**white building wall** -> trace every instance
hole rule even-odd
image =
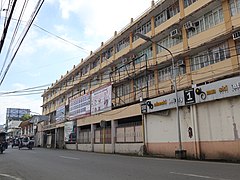
[[[104,152],[104,145],[102,144],[94,144],[94,152]],[[105,153],[112,153],[112,144],[105,144]]]
[[[240,140],[240,95],[235,97],[227,98],[219,100],[211,101],[194,105],[182,107],[179,108],[181,125],[181,136],[183,149],[187,150],[187,154],[192,157],[213,159],[225,159],[240,158],[240,152],[239,148]],[[175,156],[174,152],[179,148],[178,129],[176,117],[176,109],[171,109],[168,115],[160,115],[160,112],[147,115],[146,127],[146,144],[149,152],[155,154],[162,154],[166,156]],[[193,137],[189,138],[188,129],[190,126],[193,131]]]
[[[147,143],[171,142],[178,142],[179,138],[178,137],[178,127],[176,115],[176,109],[170,109],[168,115],[160,115],[160,113],[147,114],[147,118],[145,128],[147,132],[146,135],[146,139]],[[188,141],[189,140],[187,132],[188,127],[192,125],[190,117],[190,110],[186,107],[180,107],[179,110],[179,116],[181,124],[182,139],[186,141]]]
[[[115,147],[115,152],[118,153],[125,153],[136,154],[140,153],[141,149],[141,148],[143,145],[143,143],[131,143],[127,144],[123,143],[124,144],[116,144]]]
[[[66,144],[65,147],[66,145],[66,149],[72,150],[76,150],[76,144]]]
[[[233,97],[235,98],[230,98],[217,101],[214,101],[197,105],[197,115],[199,123],[199,128],[200,132],[199,133],[201,142],[202,141],[221,141],[234,140],[238,137],[235,138],[235,137],[237,133],[239,138],[240,136],[239,132],[240,131],[236,132],[237,129],[240,130],[240,97]],[[234,122],[236,125],[236,130],[234,130]]]
[[[78,144],[78,150],[83,151],[92,151],[92,144]]]

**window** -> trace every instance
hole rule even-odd
[[[86,66],[82,68],[81,72],[82,76],[89,72],[89,65],[86,65]]]
[[[115,66],[115,74],[120,74],[118,73],[126,71],[127,67],[127,66],[130,67],[128,66],[130,65],[125,65],[124,61],[123,61],[119,63]]]
[[[116,46],[116,52],[118,52],[125,48],[125,47],[129,46],[130,41],[128,36],[127,38],[125,38],[118,42],[118,44]]]
[[[166,67],[158,71],[158,79],[159,81],[163,81],[171,79],[172,70],[172,66],[167,66],[169,67]]]
[[[179,62],[176,63],[176,74],[179,75],[177,76],[182,75],[186,73],[186,68],[184,60],[181,59],[177,61]]]
[[[94,76],[92,80],[90,82],[90,86],[93,87],[99,84],[100,81],[99,76]]]
[[[153,86],[154,84],[154,73],[152,73],[148,75],[148,85]]]
[[[167,36],[167,37],[159,41],[158,44],[159,44],[164,47],[167,48],[169,48],[178,44],[182,42],[182,38],[181,37],[179,38],[172,38],[169,36]],[[167,51],[159,46],[157,46],[157,53],[164,51]]]
[[[184,6],[185,8],[196,2],[198,0],[184,0]]]
[[[80,91],[87,91],[88,89],[88,83],[84,83],[84,85],[83,83],[80,89]]]
[[[240,0],[229,0],[229,5],[231,13],[231,16],[233,16],[237,14],[238,13],[240,13]]]
[[[170,6],[155,17],[155,27],[159,26],[161,24],[177,14],[177,12],[178,14],[180,10],[179,7],[179,2],[178,0]]]
[[[142,76],[138,78],[135,80],[135,88],[136,90],[140,90],[146,87],[146,83],[145,76]]]
[[[138,55],[136,56],[141,58],[138,58],[134,61],[136,65],[137,64],[143,62],[145,63],[147,57],[147,61],[148,60],[152,58],[152,46],[149,46],[149,47],[145,49],[137,54]],[[140,57],[141,55],[142,57]]]
[[[218,8],[214,10],[207,13],[196,21],[194,22],[195,28],[195,30],[189,31],[188,32],[188,37],[189,37],[193,36],[210,28],[222,22],[223,22],[224,18],[223,17],[223,12],[222,8]]]
[[[135,33],[138,32],[142,34],[146,34],[151,31],[151,21],[149,21],[143,25],[136,30],[134,32],[135,35]],[[133,41],[136,41],[139,37],[138,36],[134,35],[133,39]]]
[[[215,64],[216,63],[224,60],[230,57],[230,54],[227,42],[220,45],[216,46],[212,48],[210,48],[206,51],[204,51],[192,57],[190,61],[191,65],[191,69],[192,71],[200,69],[207,66],[211,64]]]
[[[236,50],[238,55],[240,55],[240,40],[236,41]]]
[[[75,82],[75,80],[79,80],[80,78],[80,72],[77,72],[75,75],[74,80]]]
[[[99,57],[91,63],[91,65],[90,69],[92,69],[96,67],[100,64],[100,57]]]
[[[102,54],[102,61],[106,61],[108,59],[113,56],[113,47],[110,48],[104,52]]]
[[[105,80],[109,80],[110,76],[111,68],[107,68],[109,69],[106,69],[102,75],[102,80],[104,81]]]
[[[116,86],[116,91],[117,97],[122,97],[120,96],[128,95],[130,92],[130,84],[128,83],[124,84],[122,84],[117,87]]]

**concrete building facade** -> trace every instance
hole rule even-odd
[[[176,151],[183,150],[189,158],[205,159],[240,159],[240,142],[239,137],[240,121],[239,116],[240,86],[239,71],[240,49],[240,0],[160,0],[152,3],[150,7],[136,19],[131,19],[130,23],[119,32],[114,32],[114,36],[89,55],[49,87],[43,94],[43,115],[47,115],[50,120],[43,128],[44,132],[48,135],[47,140],[53,147],[58,147],[88,151],[118,153],[141,153],[146,152],[150,154],[171,157],[176,156]],[[150,41],[139,38],[138,32],[149,37]],[[176,87],[178,92],[174,92]]]

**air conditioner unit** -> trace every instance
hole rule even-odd
[[[234,32],[232,35],[234,41],[235,40],[240,39],[240,31],[236,31],[238,32]]]
[[[181,32],[177,29],[174,29],[174,30],[170,32],[170,37],[173,38],[179,38],[177,37],[181,36]]]
[[[189,21],[185,23],[184,26],[186,30],[195,30],[195,25],[190,21]]]
[[[178,66],[185,66],[185,64],[184,60],[180,60],[177,62]]]

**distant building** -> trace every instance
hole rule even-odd
[[[15,136],[19,135],[20,130],[19,127],[19,126],[21,122],[21,117],[26,114],[29,114],[30,116],[30,109],[11,108],[7,108],[6,119],[6,125],[5,129],[9,136]]]
[[[0,132],[6,131],[5,130],[5,125],[0,125]]]

